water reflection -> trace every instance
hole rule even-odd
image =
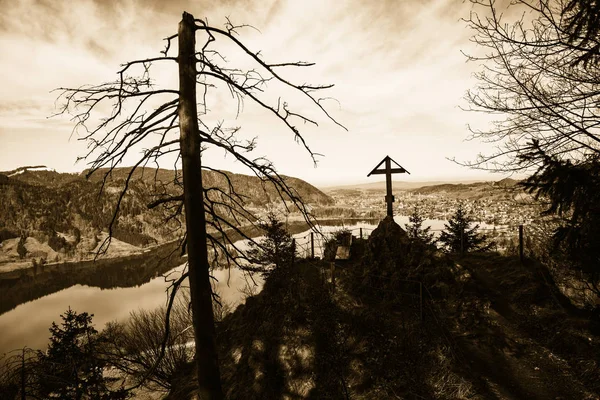
[[[142,309],[153,309],[166,304],[167,297],[166,290],[169,285],[161,275],[138,287],[106,289],[78,284],[36,300],[19,306],[0,317],[0,355],[8,351],[25,346],[33,348],[45,348],[50,335],[48,329],[53,321],[57,321],[59,317],[69,306],[76,311],[81,312],[85,311],[94,314],[94,323],[97,329],[101,330],[107,322],[115,320],[123,321],[127,319],[131,311]],[[226,302],[234,306],[238,305],[245,297],[241,290],[247,285],[247,277],[240,271],[236,269],[214,271],[214,275],[218,280],[216,288]],[[183,266],[178,266],[170,271],[176,274],[182,270]],[[263,285],[259,277],[254,277],[258,285],[257,290]],[[183,282],[186,287],[188,282]]]
[[[116,259],[60,264],[15,271],[0,275],[0,315],[22,304],[79,284],[106,289],[137,286],[145,283],[185,261],[177,253],[175,244],[168,244],[154,249],[144,254]]]

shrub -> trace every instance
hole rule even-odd
[[[19,235],[15,232],[9,230],[5,228],[1,229],[0,230],[0,243],[1,243],[5,240],[19,237]]]
[[[62,250],[63,249],[67,249],[70,247],[65,238],[61,236],[58,236],[56,232],[52,232],[52,233],[48,240],[48,244],[54,251],[58,252]]]
[[[342,228],[338,230],[333,232],[329,238],[325,241],[324,248],[323,256],[324,260],[331,261],[335,260],[335,258],[337,251],[337,247],[342,245],[347,246],[350,242],[350,238],[352,235],[351,231],[347,228]]]

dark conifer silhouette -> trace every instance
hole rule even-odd
[[[423,227],[423,223],[425,219],[425,217],[419,205],[416,205],[413,209],[412,213],[409,217],[409,223],[405,227],[406,232],[410,240],[415,240],[428,245],[434,243],[434,234],[430,232],[431,227]]]
[[[274,213],[269,213],[264,221],[260,223],[262,229],[265,237],[259,243],[251,242],[248,257],[252,263],[259,266],[253,269],[267,275],[273,268],[277,269],[285,266],[291,264],[295,251],[292,238],[285,228],[285,224],[277,218]]]
[[[472,225],[473,221],[471,217],[465,209],[463,203],[460,202],[453,216],[448,221],[438,240],[444,247],[448,251],[452,253],[464,253],[474,251],[483,251],[490,249],[490,244],[486,244],[487,237],[478,233],[479,224]]]
[[[78,313],[69,308],[61,317],[62,321],[59,325],[53,322],[50,330],[51,334],[50,343],[46,352],[39,352],[37,362],[38,366],[37,375],[39,382],[39,398],[54,398],[80,400],[85,398],[113,400],[129,398],[129,394],[121,388],[111,389],[111,383],[112,379],[104,377],[104,367],[108,364],[100,356],[102,344],[101,338],[97,330],[92,325],[93,314],[84,313]]]
[[[548,207],[544,214],[551,215],[557,214],[560,219],[559,226],[553,231],[553,241],[551,251],[569,270],[582,272],[589,289],[600,295],[600,249],[598,245],[600,241],[600,157],[589,157],[585,163],[574,164],[568,160],[564,161],[557,158],[547,156],[537,173],[526,180],[522,184],[530,193],[534,193],[536,197],[548,201]]]

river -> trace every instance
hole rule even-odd
[[[26,346],[37,349],[42,349],[47,345],[50,334],[48,329],[53,321],[58,322],[60,315],[69,307],[78,312],[85,311],[94,315],[93,320],[95,327],[100,331],[108,321],[125,321],[131,312],[140,309],[153,309],[167,303],[166,291],[168,284],[162,275],[167,271],[156,271],[144,265],[127,267],[119,266],[108,268],[100,267],[80,278],[81,271],[90,271],[89,267],[79,269],[75,272],[46,271],[46,276],[42,278],[38,275],[34,277],[16,278],[10,283],[15,292],[10,299],[5,298],[6,289],[0,297],[0,354]],[[247,285],[248,279],[239,269],[213,271],[218,282],[216,288],[224,301],[234,306],[239,305],[246,297],[240,290]],[[344,227],[352,230],[354,235],[358,237],[361,227],[365,237],[376,227],[376,221],[348,221],[344,223],[338,221],[335,225],[331,224],[322,227],[321,231],[326,234]],[[303,231],[293,235],[296,239],[300,256],[310,255],[310,231]],[[442,229],[445,221],[437,220],[427,220],[423,223],[436,232]],[[321,256],[323,237],[315,234],[315,256]],[[394,219],[403,227],[408,221],[408,217],[398,216]],[[167,273],[182,270],[180,265],[170,269]],[[258,285],[255,289],[260,290],[262,282],[255,276]],[[26,284],[20,286],[20,280],[24,280]]]

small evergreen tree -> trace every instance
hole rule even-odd
[[[266,274],[270,271],[269,265],[275,268],[280,268],[290,264],[295,253],[295,249],[293,245],[293,240],[291,236],[285,228],[284,223],[277,218],[272,212],[267,215],[267,220],[261,223],[260,226],[265,233],[265,237],[258,244],[251,242],[248,257],[252,263],[259,266],[256,270]]]
[[[428,245],[433,244],[434,240],[434,234],[430,233],[431,227],[423,227],[423,223],[425,219],[421,208],[417,204],[409,217],[409,223],[405,227],[406,232],[408,236],[411,241],[418,241],[424,244]]]
[[[478,234],[479,224],[475,224],[472,228],[471,226],[473,222],[470,216],[466,211],[462,202],[461,202],[453,215],[445,226],[445,228],[442,232],[438,241],[443,244],[447,251],[454,253],[489,250],[492,244],[485,244],[487,236]]]
[[[92,315],[85,312],[79,314],[70,308],[61,316],[62,322],[60,326],[53,322],[50,330],[51,334],[50,343],[45,353],[39,352],[40,377],[40,395],[44,398],[77,399],[94,399],[103,400],[124,399],[130,396],[123,390],[111,391],[109,387],[110,379],[103,376],[103,369],[108,363],[99,357],[101,341],[97,331],[92,325]]]
[[[23,259],[27,253],[27,250],[25,246],[24,246],[26,238],[25,236],[21,236],[17,246],[17,252],[19,256],[19,258]]]

